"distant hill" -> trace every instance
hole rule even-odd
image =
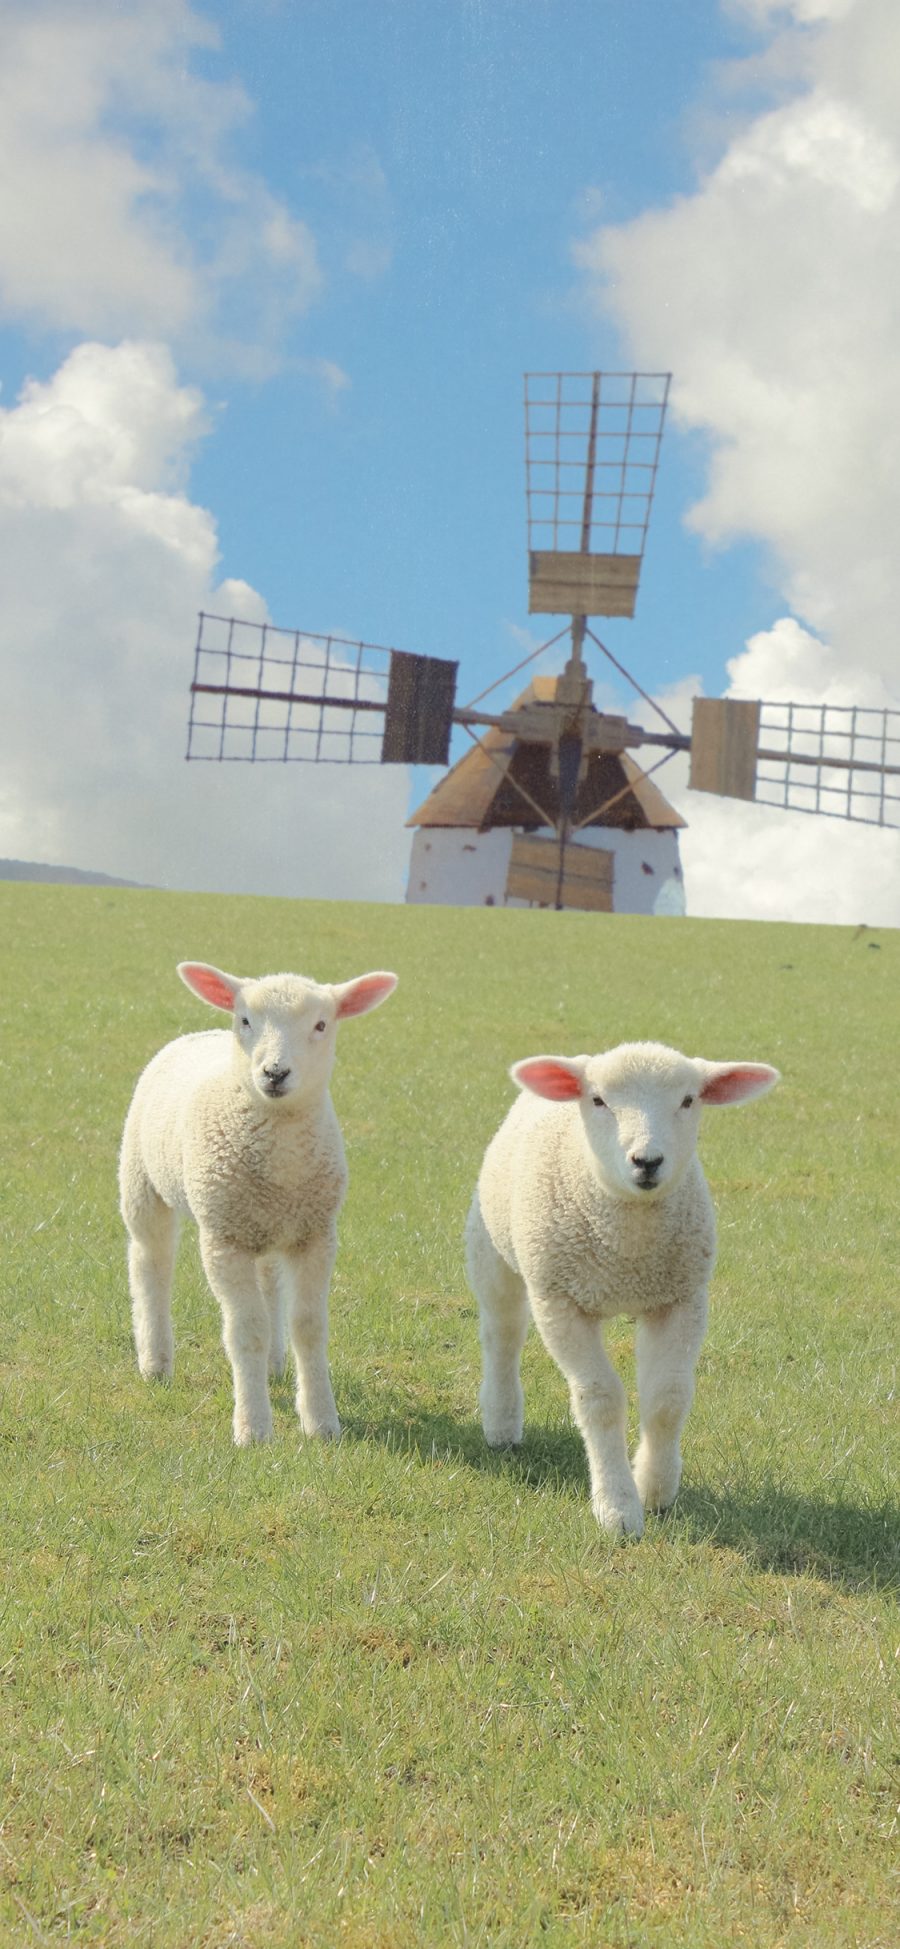
[[[141,884],[99,873],[61,865],[51,865],[26,861],[0,859],[0,880],[54,883],[100,885],[115,887],[135,887]]]

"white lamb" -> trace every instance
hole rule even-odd
[[[394,973],[374,972],[341,984],[321,985],[292,973],[240,979],[202,963],[189,962],[177,968],[188,988],[211,1006],[234,1013],[232,1029],[188,1034],[166,1045],[142,1072],[126,1119],[120,1161],[121,1212],[130,1235],[128,1262],[139,1370],[146,1379],[171,1376],[174,1361],[170,1301],[180,1218],[195,1218],[206,1276],[223,1312],[223,1339],[234,1377],[234,1440],[241,1445],[271,1437],[268,1373],[281,1371],[286,1353],[285,1312],[296,1364],[296,1409],[305,1435],[338,1436],[340,1429],[327,1362],[328,1292],[337,1243],[336,1220],[348,1186],[345,1153],[328,1086],[334,1060],[337,1023],[381,1004],[397,985]]]
[[[768,1091],[780,1076],[766,1064],[693,1060],[659,1043],[629,1043],[595,1056],[538,1056],[515,1065],[510,1073],[523,1091],[487,1149],[467,1225],[469,1279],[479,1304],[483,1361],[480,1401],[486,1439],[494,1447],[516,1444],[522,1439],[524,1402],[518,1367],[531,1316],[569,1385],[572,1412],[587,1449],[593,1511],[604,1530],[639,1535],[643,1529],[643,1506],[660,1511],[673,1503],[681,1480],[680,1435],[694,1391],[694,1369],[707,1321],[707,1287],[716,1254],[713,1206],[695,1148],[702,1106],[737,1103]],[[641,1432],[632,1467],[627,1453],[625,1389],[602,1348],[602,1321],[619,1313],[635,1317]]]

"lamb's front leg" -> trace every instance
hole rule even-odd
[[[664,1511],[676,1499],[681,1479],[680,1435],[693,1399],[695,1366],[707,1323],[707,1295],[704,1289],[691,1301],[639,1317],[636,1334],[637,1379],[641,1422],[640,1440],[633,1461],[634,1478],[645,1508]]]
[[[270,1439],[272,1432],[272,1416],[268,1393],[268,1364],[271,1330],[269,1308],[258,1283],[254,1256],[201,1233],[200,1244],[202,1260],[211,1289],[220,1303],[223,1317],[223,1341],[232,1368],[234,1384],[233,1438],[239,1446]]]
[[[540,1335],[569,1384],[572,1413],[584,1440],[590,1472],[592,1510],[602,1528],[610,1532],[639,1536],[643,1529],[643,1511],[629,1463],[626,1442],[626,1400],[624,1387],[604,1351],[600,1324],[568,1300],[529,1292],[533,1316]]]
[[[341,1431],[331,1384],[327,1356],[328,1324],[328,1294],[337,1245],[336,1231],[334,1227],[303,1250],[283,1255],[288,1297],[288,1322],[296,1367],[296,1409],[304,1434],[308,1436],[337,1437]]]
[[[268,1362],[269,1376],[277,1378],[283,1374],[287,1355],[287,1340],[284,1296],[280,1263],[276,1259],[266,1258],[257,1261],[257,1276],[261,1293],[268,1309],[270,1324],[270,1338]]]

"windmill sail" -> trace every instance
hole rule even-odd
[[[754,702],[726,699],[696,699],[693,711],[690,784],[691,788],[788,810],[828,816],[891,828],[900,828],[900,710],[789,702]]]
[[[370,643],[201,613],[197,638],[186,756],[191,761],[278,763],[297,762],[371,764],[383,763],[445,764],[448,758],[457,669],[455,662],[401,652]]]
[[[525,378],[526,486],[528,525],[530,613],[633,616],[656,479],[670,380],[669,374],[594,371],[585,373],[528,373]]]

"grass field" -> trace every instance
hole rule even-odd
[[[898,1572],[896,1337],[900,1244],[899,937],[841,929],[313,904],[70,888],[1,886],[5,1252],[0,1449],[7,1568],[0,1605],[0,1941],[250,1949],[697,1945],[892,1945],[897,1940]],[[720,1254],[677,1508],[628,1547],[600,1535],[588,1511],[586,1466],[559,1374],[533,1337],[526,1351],[527,1440],[514,1457],[487,1452],[477,1423],[478,1333],[462,1270],[461,1228],[484,1143],[511,1099],[508,1062],[544,1049],[572,1052],[653,1036],[710,1057],[760,1057],[783,1069],[784,1086],[762,1104],[707,1115],[700,1143],[720,1217]],[[352,1170],[332,1299],[332,1372],[345,1435],[336,1447],[303,1446],[286,1381],[275,1386],[276,1439],[269,1448],[232,1449],[230,1377],[191,1235],[179,1261],[174,1385],[147,1388],[135,1368],[114,1177],[118,1137],[135,1075],[163,1039],[214,1022],[173,974],[186,955],[248,973],[288,966],[329,980],[394,966],[402,986],[383,1010],[342,1030],[334,1090]],[[630,1380],[631,1331],[619,1322],[609,1345]]]

